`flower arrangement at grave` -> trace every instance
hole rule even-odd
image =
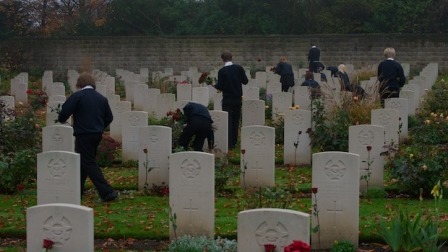
[[[46,252],[52,249],[54,244],[54,241],[53,241],[49,239],[44,239],[43,242],[43,252]]]
[[[310,252],[311,250],[311,246],[308,244],[302,241],[298,240],[293,240],[293,243],[289,244],[288,246],[284,247],[284,252]]]
[[[30,101],[30,105],[35,109],[40,109],[45,108],[46,105],[48,101],[48,96],[45,91],[41,90],[38,90],[28,89],[26,93],[28,94]]]
[[[198,82],[201,84],[206,83],[204,84],[211,85],[218,80],[215,79],[217,78],[213,78],[211,77],[209,72],[203,72],[199,78]]]
[[[176,110],[167,112],[166,120],[167,120],[164,125],[165,125],[172,128],[172,140],[179,139],[179,138],[182,132],[183,128],[186,123],[186,116],[182,113],[181,109],[177,108]],[[178,145],[178,141],[173,141],[173,146],[175,150]]]

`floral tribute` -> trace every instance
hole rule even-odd
[[[54,242],[52,240],[48,239],[44,239],[43,242],[43,248],[45,252],[52,249],[54,244]]]
[[[299,240],[300,241],[294,240],[291,244],[285,247],[284,248],[284,252],[310,252],[311,250],[311,246],[308,244]]]
[[[213,82],[216,82],[216,78],[212,78],[210,75],[209,77],[210,73],[208,72],[203,72],[199,78],[198,82],[201,84],[205,82],[208,86],[209,85],[213,84]]]
[[[276,246],[273,244],[264,244],[265,252],[275,252]]]
[[[43,108],[45,107],[48,101],[48,97],[46,93],[42,90],[38,90],[28,89],[26,93],[30,96],[30,104],[34,109],[38,109]]]

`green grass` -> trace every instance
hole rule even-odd
[[[143,195],[137,191],[137,168],[106,168],[105,175],[115,188],[120,188],[121,195],[119,200],[111,203],[101,203],[95,191],[91,189],[83,199],[82,204],[94,209],[94,217],[95,239],[110,238],[118,239],[127,238],[165,240],[169,238],[169,212],[168,197]],[[382,241],[374,229],[380,219],[389,217],[393,211],[401,207],[406,207],[413,213],[434,211],[434,201],[430,199],[422,200],[407,198],[382,198],[378,199],[360,199],[360,241]],[[233,188],[225,197],[218,194],[215,203],[216,212],[215,219],[216,235],[234,239],[237,235],[237,214],[257,198],[243,192],[238,186],[238,179],[233,178],[230,182],[229,188]],[[32,188],[15,195],[0,195],[0,237],[25,237],[26,224],[24,211],[28,207],[36,205],[36,190]],[[276,174],[276,186],[288,188],[292,192],[292,199],[289,205],[291,209],[311,213],[311,201],[309,195],[311,176],[311,169],[307,167],[290,169],[286,167],[278,167]],[[448,240],[448,204],[446,200],[442,200],[440,207],[441,219],[441,240]],[[238,169],[238,165],[231,168]]]

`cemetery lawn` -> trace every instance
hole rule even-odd
[[[168,196],[146,195],[137,191],[137,168],[114,167],[104,169],[105,175],[115,188],[120,191],[120,200],[102,204],[91,185],[89,190],[82,200],[82,204],[94,209],[95,239],[126,239],[167,241],[169,236],[169,213]],[[290,209],[311,213],[311,201],[310,197],[311,183],[311,167],[290,168],[282,166],[277,166],[276,177],[276,186],[286,190],[269,199],[264,198],[260,204],[257,190],[245,192],[239,188],[239,181],[236,177],[228,181],[228,186],[224,192],[216,192],[215,209],[216,207],[215,222],[216,236],[237,239],[237,215],[239,211],[250,208],[283,205]],[[360,242],[375,242],[384,243],[375,229],[379,220],[390,218],[392,211],[401,208],[406,208],[412,213],[434,213],[434,200],[430,199],[421,200],[403,195],[393,194],[394,188],[386,185],[386,189],[391,192],[387,198],[360,198]],[[30,188],[14,195],[0,195],[0,237],[21,238],[26,238],[25,208],[36,205],[36,188]],[[448,204],[447,200],[442,200],[439,208],[441,229],[440,241],[448,240]],[[239,165],[231,164],[229,169],[238,169]]]

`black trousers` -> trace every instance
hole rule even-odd
[[[210,137],[212,129],[212,123],[208,120],[204,118],[200,117],[192,117],[184,128],[182,133],[179,139],[179,145],[183,147],[187,151],[189,146],[192,138],[194,137],[192,146],[195,151],[203,151],[204,142],[206,138]]]
[[[222,106],[222,110],[228,112],[228,147],[229,149],[233,149],[237,143],[239,126],[241,115],[242,102],[240,97],[240,99],[234,100],[223,100]]]
[[[106,180],[101,170],[96,161],[96,155],[98,146],[102,138],[102,133],[96,134],[75,135],[75,151],[80,154],[81,164],[81,193],[85,191],[84,185],[88,176],[96,188],[98,192],[100,197],[103,198],[107,195],[113,192],[114,190],[109,184]]]
[[[384,105],[385,99],[392,98],[399,98],[399,96],[400,88],[391,87],[387,86],[383,86],[385,87],[380,88],[380,94],[381,104],[384,109]]]

